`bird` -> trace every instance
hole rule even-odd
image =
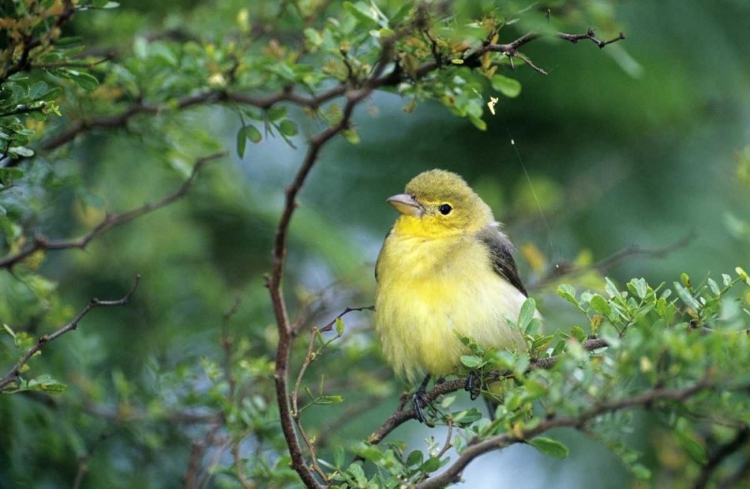
[[[522,332],[507,321],[516,320],[528,294],[520,278],[513,255],[515,248],[494,217],[491,209],[472,189],[460,175],[446,170],[435,169],[418,174],[406,185],[404,193],[391,196],[386,201],[400,213],[382,245],[375,267],[376,291],[374,323],[384,357],[397,374],[413,383],[419,376],[425,376],[413,398],[416,419],[430,425],[422,410],[427,385],[432,377],[442,378],[453,372],[460,363],[460,356],[470,353],[460,337],[469,337],[485,350],[490,348],[526,351],[526,345]],[[471,374],[467,380],[467,390],[473,390]]]

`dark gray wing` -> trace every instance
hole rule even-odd
[[[477,238],[481,240],[489,249],[491,258],[493,263],[493,269],[526,296],[529,296],[518,274],[516,264],[511,252],[516,251],[507,236],[498,230],[496,226],[487,226],[477,234]]]

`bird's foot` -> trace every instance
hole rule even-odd
[[[435,427],[434,423],[430,422],[425,415],[423,408],[430,407],[430,402],[426,395],[426,388],[431,377],[427,375],[413,396],[413,405],[415,412],[415,416],[418,421],[425,424],[430,427]]]
[[[469,374],[466,379],[465,390],[470,393],[471,400],[476,400],[480,394],[481,388],[481,382],[477,382],[477,378],[476,374],[472,370]]]

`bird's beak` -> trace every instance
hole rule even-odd
[[[424,207],[410,195],[406,194],[398,194],[388,198],[387,202],[393,206],[397,211],[404,215],[409,215],[421,218],[424,212]]]

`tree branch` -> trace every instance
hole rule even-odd
[[[726,459],[738,451],[750,441],[750,427],[744,424],[737,432],[734,438],[729,442],[720,446],[718,450],[711,456],[706,464],[702,469],[699,475],[693,485],[693,489],[703,489],[707,486],[716,470]]]
[[[398,427],[407,421],[413,419],[417,419],[415,411],[411,403],[406,403],[400,407],[378,428],[368,437],[367,443],[372,444],[378,444],[389,434]],[[429,403],[434,401],[441,396],[446,394],[464,389],[466,385],[465,379],[459,378],[436,384],[432,389],[426,392],[425,397]],[[553,368],[557,361],[557,357],[549,357],[540,359],[532,360],[530,370],[539,368],[544,369],[548,369]],[[588,352],[609,346],[605,340],[597,338],[593,338],[585,341],[582,345]],[[501,379],[511,374],[507,372],[494,371],[490,373],[487,377],[489,381]]]
[[[50,335],[43,335],[38,339],[37,343],[28,350],[15,365],[0,381],[0,390],[17,380],[24,365],[48,343],[71,331],[77,329],[79,322],[93,309],[100,307],[109,307],[122,305],[126,303],[137,289],[140,279],[140,275],[136,275],[134,283],[130,291],[124,296],[118,300],[104,301],[94,298],[92,298],[85,308],[75,316],[73,320]]]
[[[708,381],[708,375],[686,388],[676,389],[656,388],[631,397],[603,402],[594,405],[587,410],[576,416],[553,416],[542,421],[535,427],[512,433],[505,433],[491,437],[481,441],[469,444],[463,452],[445,471],[434,477],[416,485],[415,489],[431,489],[440,488],[458,480],[461,474],[468,464],[482,454],[507,447],[512,444],[530,439],[554,428],[569,427],[581,427],[600,415],[614,412],[625,409],[644,406],[650,406],[659,401],[683,401],[703,391],[718,387]]]
[[[279,409],[281,427],[292,459],[292,466],[308,488],[321,488],[313,472],[306,462],[295,429],[288,391],[288,367],[292,345],[295,334],[289,320],[286,303],[283,296],[282,283],[287,247],[288,232],[292,216],[297,206],[296,197],[300,192],[321,151],[322,146],[339,134],[348,129],[355,107],[366,98],[378,87],[377,83],[390,59],[393,45],[414,27],[410,25],[405,27],[384,42],[379,58],[367,80],[362,84],[361,88],[348,90],[346,94],[346,103],[339,121],[310,139],[307,152],[291,184],[285,191],[285,204],[276,229],[272,254],[273,260],[271,274],[266,277],[266,285],[269,290],[279,335],[275,371],[276,398]],[[417,26],[421,17],[418,15],[413,26]]]
[[[277,93],[264,96],[254,96],[223,90],[208,90],[179,99],[173,103],[150,103],[139,101],[127,107],[121,113],[84,120],[78,120],[68,129],[41,143],[40,149],[48,151],[58,148],[72,141],[79,135],[96,128],[106,128],[123,127],[133,117],[139,114],[155,114],[172,110],[180,110],[198,105],[228,102],[251,106],[266,110],[281,102],[288,102],[315,110],[335,98],[345,95],[351,87],[351,81],[347,80],[314,96],[304,95],[297,92],[290,86]],[[496,44],[486,43],[464,58],[464,65],[472,68],[481,65],[480,59],[485,53],[492,52],[502,53],[512,58],[517,56],[538,72],[547,75],[545,71],[538,67],[526,56],[518,52],[518,48],[543,36],[538,33],[530,32],[507,44]],[[378,88],[398,85],[409,77],[398,66],[390,73],[382,74],[389,59],[380,59],[377,65],[379,67],[377,76],[370,76],[367,84],[370,91]],[[600,41],[593,36],[593,30],[589,29],[586,34],[574,34],[556,33],[556,37],[574,42],[581,39],[590,39],[603,47],[611,43],[624,39],[624,35],[608,41]],[[418,80],[436,70],[453,65],[444,63],[439,59],[422,64],[414,73],[414,78]],[[392,49],[394,42],[405,35],[403,30],[390,39],[388,50]],[[417,18],[415,25],[421,24],[425,20]]]
[[[20,251],[7,255],[0,259],[0,269],[10,268],[38,251],[47,251],[67,249],[72,248],[85,249],[91,240],[115,227],[119,226],[168,205],[185,196],[191,187],[200,169],[209,162],[224,156],[227,152],[219,152],[198,159],[189,178],[174,192],[157,201],[146,204],[136,209],[119,214],[108,215],[96,226],[86,234],[78,238],[61,240],[50,240],[42,235],[35,236],[34,242]]]

